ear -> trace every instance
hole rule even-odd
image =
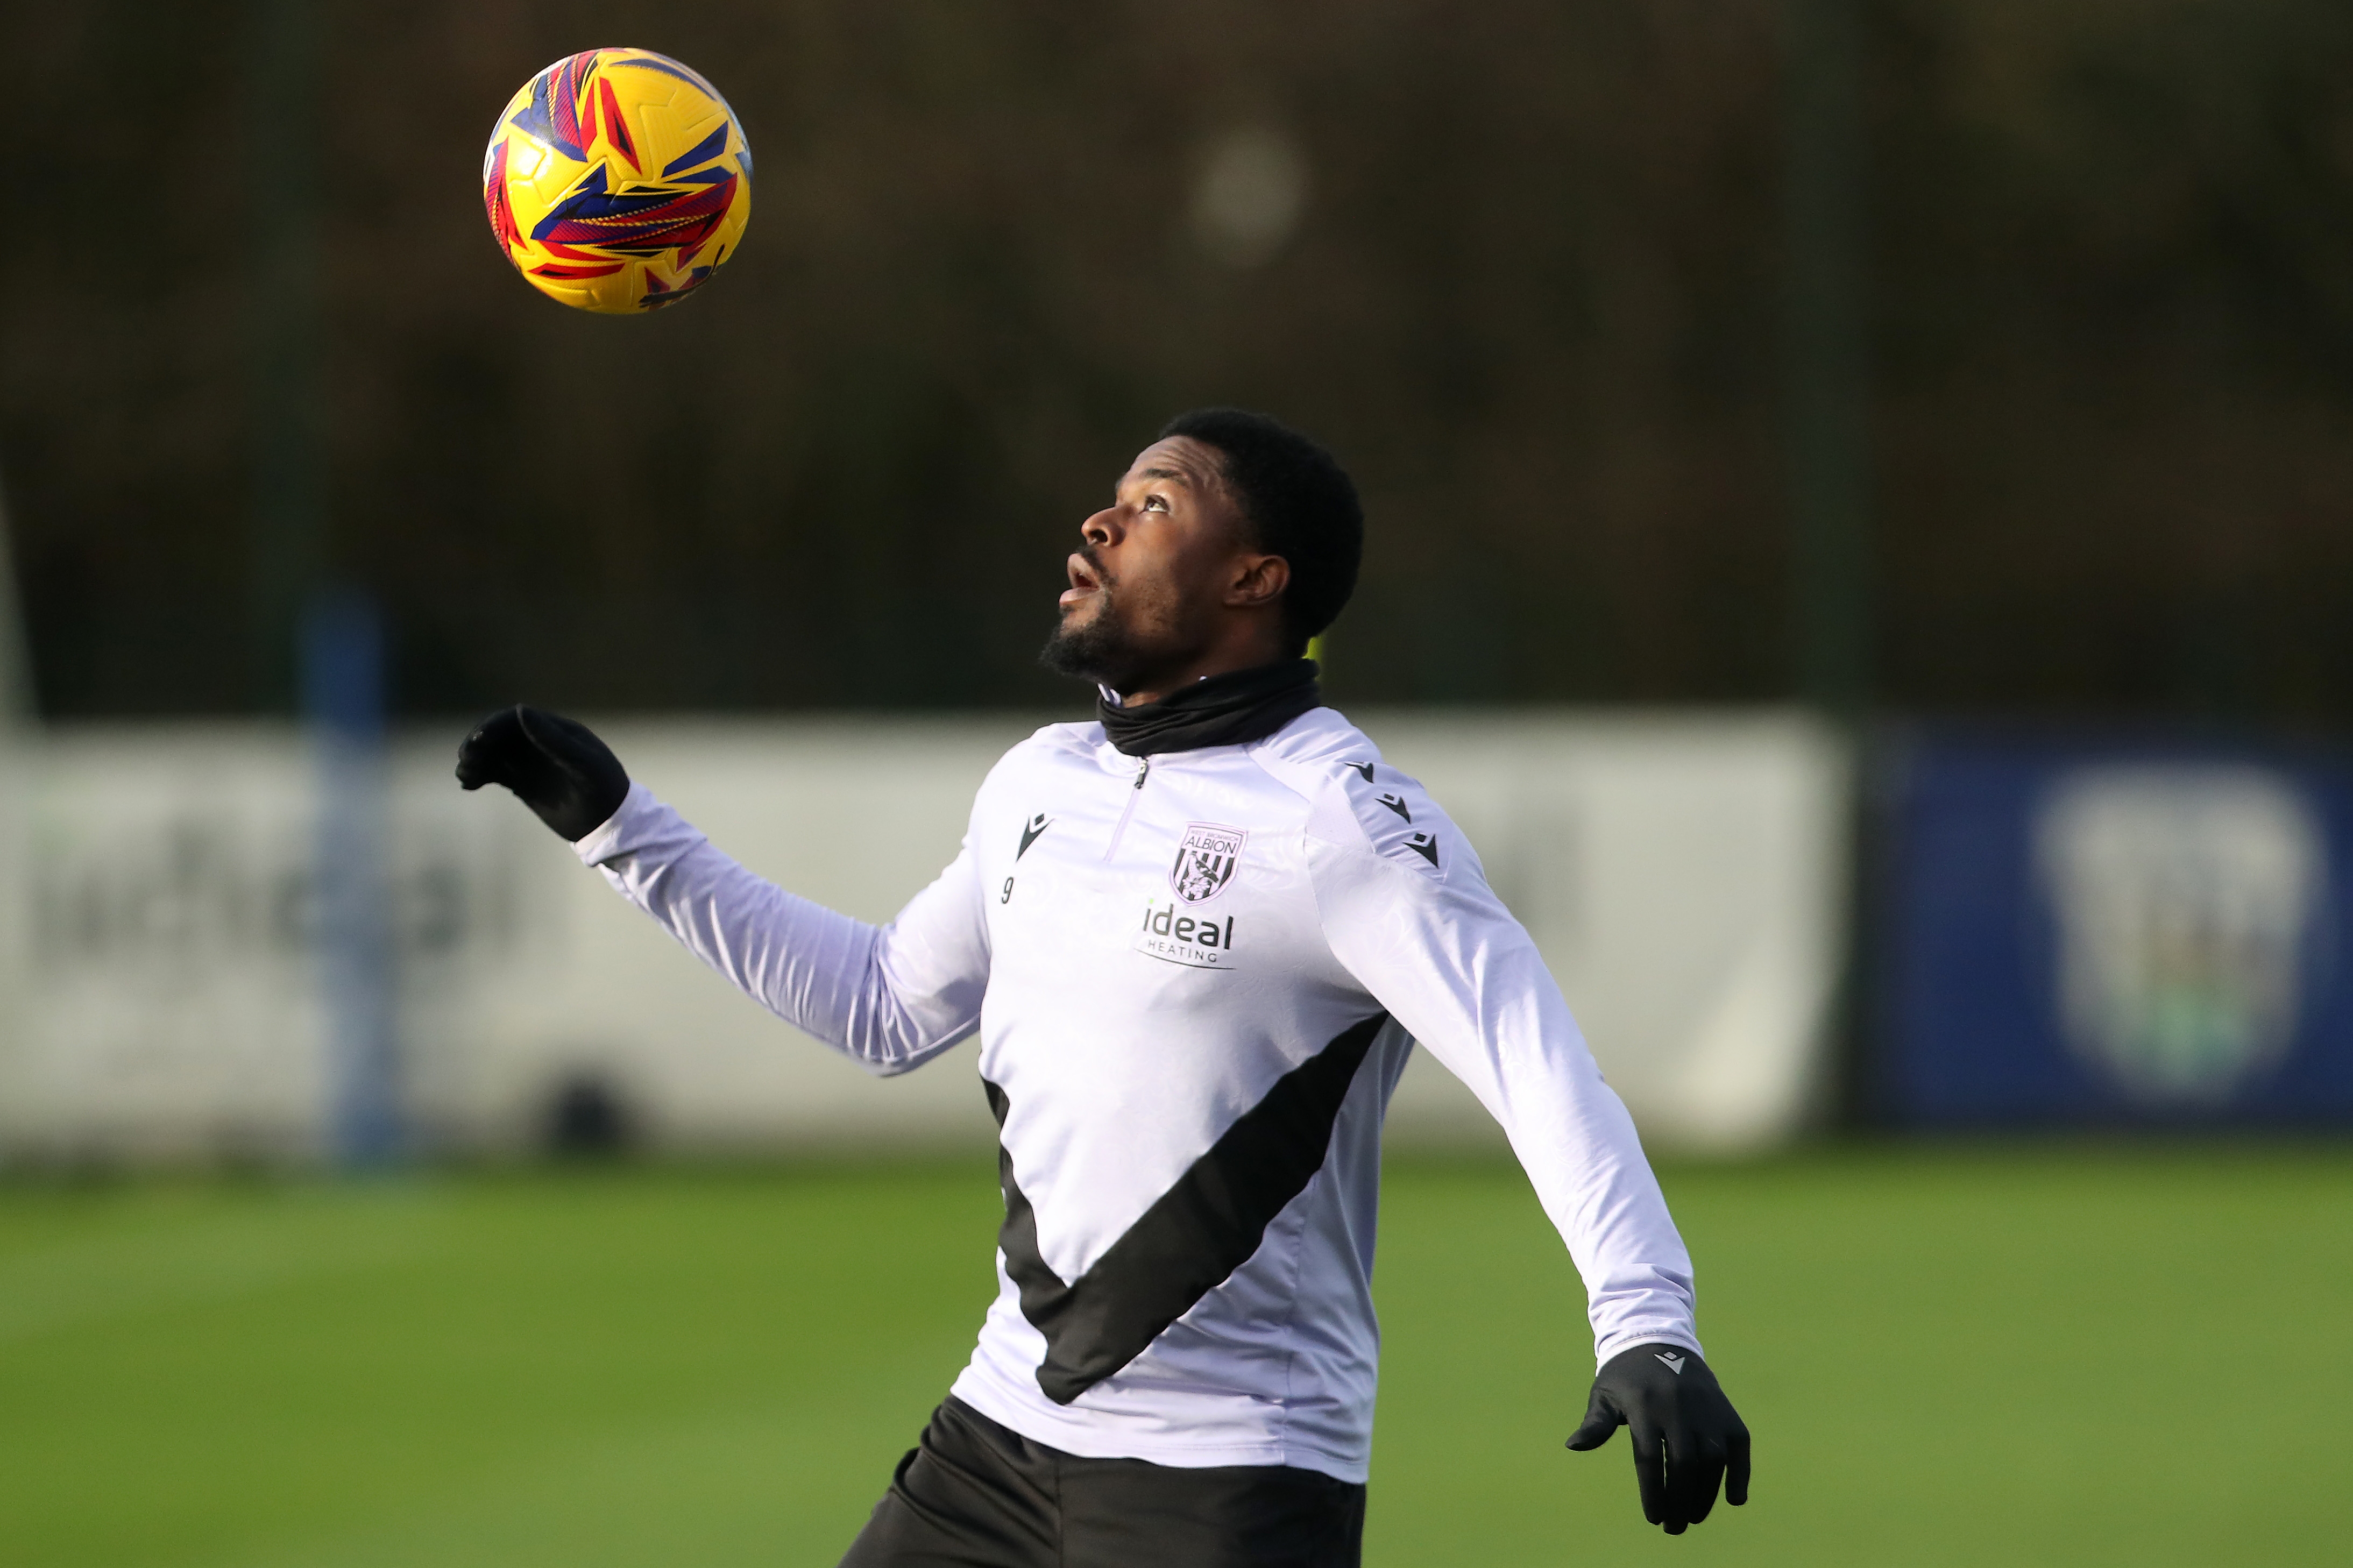
[[[1255,608],[1273,604],[1288,587],[1290,567],[1282,556],[1245,554],[1237,557],[1223,602],[1230,607]]]

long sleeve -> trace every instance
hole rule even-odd
[[[877,927],[814,904],[765,881],[730,858],[641,784],[635,784],[615,816],[576,843],[577,855],[704,962],[775,1015],[849,1055],[879,1075],[903,1073],[958,1042],[976,1028],[990,965],[987,938],[968,847],[888,925]]]
[[[1469,847],[1414,782],[1382,768],[1377,784],[1358,785],[1353,772],[1321,793],[1308,820],[1305,851],[1324,929],[1335,957],[1412,1036],[1465,1083],[1501,1124],[1585,1281],[1599,1360],[1641,1342],[1669,1342],[1697,1350],[1691,1263],[1623,1104],[1605,1082],[1559,990],[1528,934],[1490,889]]]

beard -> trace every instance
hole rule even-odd
[[[1066,615],[1038,655],[1041,665],[1058,674],[1085,679],[1117,690],[1146,663],[1146,654],[1122,618],[1107,587],[1100,590],[1093,616],[1074,627]]]

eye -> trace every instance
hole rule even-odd
[[[1155,493],[1145,497],[1142,510],[1148,511],[1168,512],[1169,507],[1165,497]]]

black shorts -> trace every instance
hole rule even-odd
[[[1181,1468],[1136,1460],[1074,1457],[1020,1436],[951,1397],[936,1410],[919,1444],[900,1463],[890,1489],[844,1559],[840,1568],[1353,1568],[1360,1563],[1366,1488],[1307,1469],[1273,1465]]]

